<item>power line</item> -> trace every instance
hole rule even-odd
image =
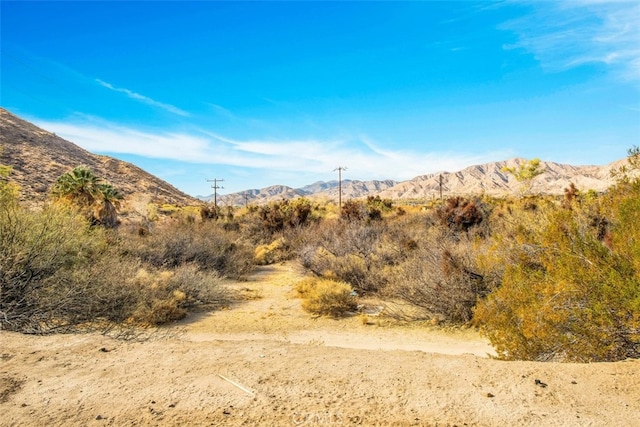
[[[208,179],[205,181],[209,182],[213,182],[212,187],[214,191],[214,206],[217,212],[217,191],[218,189],[222,189],[225,187],[217,185],[219,184],[217,183],[222,182],[225,180],[223,179],[219,179],[215,178],[213,179]]]
[[[342,195],[342,172],[343,170],[347,170],[347,167],[343,166],[338,166],[333,172],[338,171],[339,173],[339,212],[341,215]]]

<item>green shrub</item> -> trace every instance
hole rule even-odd
[[[114,328],[130,328],[136,325],[158,324],[177,319],[196,306],[217,306],[227,301],[227,294],[218,275],[214,271],[204,272],[194,265],[181,265],[169,272],[150,269],[144,281],[138,272],[143,271],[141,261],[119,246],[120,241],[112,231],[91,227],[83,216],[59,206],[48,206],[39,211],[25,209],[17,203],[14,191],[0,191],[0,329],[31,333],[64,332],[82,330],[108,331]]]
[[[0,328],[27,333],[47,333],[57,331],[62,332],[81,329],[109,328],[125,322],[131,315],[141,295],[129,285],[129,280],[140,265],[136,260],[121,257],[118,253],[108,248],[110,234],[101,229],[91,227],[82,216],[57,206],[49,206],[39,211],[31,211],[5,198],[0,205]]]
[[[609,361],[640,357],[640,226],[640,180],[636,175],[640,167],[640,151],[630,150],[629,168],[618,172],[618,183],[603,196],[582,198],[568,210],[546,202],[538,205],[537,212],[515,211],[503,217],[503,230],[495,236],[495,264],[501,263],[503,267],[501,285],[476,307],[475,319],[490,338],[499,355],[504,359],[586,361]]]
[[[637,225],[640,202],[637,194],[630,194],[619,203],[613,241],[622,242],[611,249],[602,242],[588,220],[571,211],[559,209],[541,215],[538,223],[532,222],[520,224],[512,238],[516,243],[509,246],[509,253],[501,285],[477,306],[475,321],[481,325],[501,357],[507,359],[585,361],[608,361],[640,356],[640,277],[638,267],[638,243],[640,236]]]
[[[87,222],[81,217],[56,207],[48,207],[38,212],[30,211],[20,206],[10,193],[4,192],[0,204],[0,324],[3,329],[38,331],[40,324],[48,319],[55,307],[42,307],[41,294],[47,291],[57,272],[64,267],[69,268],[79,263],[93,252],[99,250],[97,242],[91,238]]]
[[[298,293],[303,300],[302,307],[306,310],[313,314],[337,317],[343,316],[347,312],[355,310],[357,306],[356,299],[353,290],[348,283],[326,279],[309,278],[300,282],[295,286]]]

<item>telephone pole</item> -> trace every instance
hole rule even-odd
[[[339,212],[341,215],[342,195],[342,184],[341,186],[342,178],[342,172],[343,170],[347,170],[347,167],[343,166],[339,166],[333,171],[338,171],[339,173]]]
[[[213,182],[212,187],[214,191],[214,206],[216,209],[216,213],[217,211],[217,191],[218,189],[222,189],[225,187],[217,185],[219,184],[217,183],[222,182],[225,180],[223,179],[219,179],[215,178],[213,179],[208,179],[205,181],[209,182]]]
[[[443,196],[443,177],[441,173],[439,176],[439,187],[440,199],[442,202]]]

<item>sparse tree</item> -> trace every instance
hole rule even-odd
[[[525,194],[530,192],[533,179],[544,172],[540,170],[541,162],[539,158],[535,158],[533,159],[519,164],[517,168],[504,166],[501,170],[514,176],[515,179],[522,184],[522,190]]]

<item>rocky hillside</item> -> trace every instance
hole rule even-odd
[[[142,200],[181,205],[196,204],[198,200],[180,191],[171,185],[132,164],[109,157],[93,154],[72,143],[17,117],[6,110],[0,108],[0,164],[11,166],[14,170],[9,178],[20,186],[22,199],[26,202],[37,204],[47,199],[49,190],[59,176],[78,166],[87,166],[97,175],[109,182],[124,193],[125,201]]]
[[[522,190],[522,183],[518,182],[512,175],[503,171],[504,167],[517,167],[527,160],[517,158],[508,160],[472,166],[454,173],[446,172],[424,175],[402,183],[379,193],[380,197],[395,199],[419,199],[439,197],[441,181],[443,196],[485,194],[495,196],[502,196],[510,194],[516,194]],[[539,169],[544,172],[533,180],[530,192],[538,194],[550,194],[560,195],[572,182],[580,191],[594,190],[600,192],[605,190],[615,182],[610,173],[613,169],[621,166],[627,160],[623,160],[604,166],[578,166],[542,161]]]

